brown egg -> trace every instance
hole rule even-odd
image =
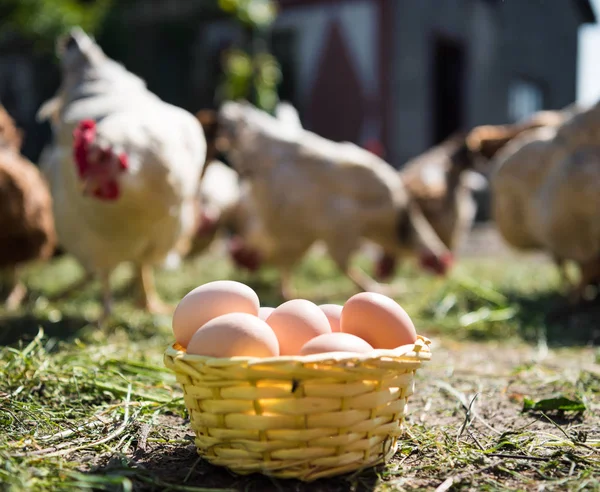
[[[245,313],[257,316],[259,311],[259,299],[256,293],[248,286],[239,282],[225,280],[207,283],[192,290],[180,301],[173,315],[172,326],[176,341],[185,347],[198,329],[212,319],[224,314],[233,313]]]
[[[363,353],[369,352],[373,350],[372,346],[362,339],[356,336],[346,333],[337,332],[333,333],[329,333],[318,336],[308,341],[300,350],[300,355],[306,355],[331,352],[340,352]]]
[[[332,332],[327,318],[323,311],[316,305],[308,300],[299,299],[295,299],[286,302],[277,307],[265,321],[274,331],[279,341],[280,355],[297,355],[304,344],[309,340],[319,335]]]
[[[259,310],[258,317],[263,320],[266,320],[275,309],[276,308],[270,307],[260,307]]]
[[[200,355],[214,357],[271,357],[279,355],[279,347],[277,338],[272,329],[255,315],[243,313],[230,313],[215,318],[209,321],[198,330],[194,334],[189,342],[187,349],[188,354]]]
[[[341,331],[355,335],[365,340],[376,349],[392,349],[416,341],[416,331],[412,321],[409,316],[401,306],[392,299],[381,294],[370,292],[364,292],[352,296],[344,305],[341,318]]]
[[[328,319],[332,332],[341,332],[340,325],[341,314],[343,306],[335,304],[323,304],[318,307],[324,312]]]

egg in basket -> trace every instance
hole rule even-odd
[[[258,295],[249,286],[233,281],[216,281],[197,287],[182,299],[173,315],[173,329],[176,342],[166,350],[164,359],[166,366],[174,371],[183,388],[185,401],[199,454],[214,465],[225,466],[238,474],[259,473],[281,478],[295,478],[305,481],[342,474],[383,463],[394,455],[402,428],[408,397],[413,393],[415,372],[422,362],[430,359],[429,340],[417,334],[411,319],[400,305],[384,295],[367,292],[354,295],[341,306],[330,304],[319,306],[302,298],[288,301],[275,308],[260,307]]]

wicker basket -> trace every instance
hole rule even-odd
[[[164,359],[165,365],[176,373],[178,382],[183,386],[185,404],[189,413],[198,453],[212,464],[226,467],[239,474],[260,473],[280,478],[294,478],[306,481],[342,474],[383,463],[395,454],[408,399],[413,392],[415,372],[422,362],[430,359],[429,340],[420,336],[415,344],[392,350],[378,350],[365,354],[330,353],[298,357],[250,358],[213,358],[187,354],[177,345],[167,348]]]

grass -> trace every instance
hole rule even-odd
[[[22,313],[0,315],[0,490],[179,490],[183,491],[236,490],[354,491],[359,490],[600,490],[600,354],[587,342],[599,339],[600,308],[593,306],[575,311],[563,309],[557,291],[558,277],[550,265],[536,261],[492,258],[464,259],[447,280],[424,277],[407,265],[397,279],[408,291],[398,299],[414,319],[421,333],[433,339],[433,360],[417,374],[416,393],[410,400],[406,434],[394,459],[386,466],[358,474],[313,483],[285,482],[258,476],[240,477],[202,462],[195,452],[180,389],[162,363],[162,353],[171,340],[169,317],[153,317],[134,309],[128,300],[127,280],[131,272],[125,266],[116,273],[114,285],[117,298],[115,316],[108,328],[100,331],[92,321],[100,314],[97,285],[64,303],[50,304],[45,297],[78,277],[79,270],[72,260],[65,258],[27,272],[33,299]],[[214,255],[191,261],[180,271],[159,274],[160,293],[173,304],[197,284],[220,278],[233,278],[252,284],[266,305],[279,303],[272,287],[276,272],[266,271],[257,279],[234,273],[227,261]],[[296,278],[301,296],[320,301],[342,302],[355,291],[350,283],[338,274],[330,261],[312,256],[303,264]],[[552,410],[522,411],[525,402],[563,396],[584,411]]]

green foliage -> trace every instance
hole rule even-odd
[[[218,0],[219,7],[224,11],[233,15],[242,23],[253,28],[261,28],[269,26],[275,19],[277,12],[277,4],[272,0]]]
[[[252,102],[258,107],[268,112],[272,112],[278,102],[277,87],[281,80],[281,73],[280,66],[275,57],[263,50],[257,53],[252,54],[238,47],[228,51],[224,54],[223,67],[223,79],[217,90],[217,101],[246,99]],[[235,17],[244,27],[251,36],[261,32],[269,27],[275,19],[277,14],[277,3],[272,0],[218,0],[219,7],[225,12]]]
[[[233,49],[226,52],[224,58],[224,75],[223,80],[217,91],[217,98],[221,101],[226,100],[249,99],[258,107],[269,112],[273,111],[278,101],[277,86],[282,78],[279,63],[271,54],[264,52],[252,57],[241,49]]]
[[[54,53],[56,39],[74,26],[79,26],[91,35],[97,33],[111,9],[122,5],[125,1],[107,0],[0,0],[0,37],[4,36],[17,35],[33,43],[38,52]],[[247,99],[266,111],[272,111],[278,102],[277,87],[281,79],[280,67],[276,59],[266,52],[251,54],[241,47],[225,53],[223,64],[223,80],[217,90],[217,97],[220,103],[223,99]],[[277,3],[273,0],[207,0],[235,19],[250,33],[254,34],[262,32],[270,26],[277,14]]]
[[[0,35],[16,33],[33,42],[37,49],[53,52],[56,38],[74,26],[79,26],[88,32],[93,33],[97,30],[111,6],[113,0],[97,0],[93,1],[71,0],[0,0],[0,15],[2,19],[0,26]]]

